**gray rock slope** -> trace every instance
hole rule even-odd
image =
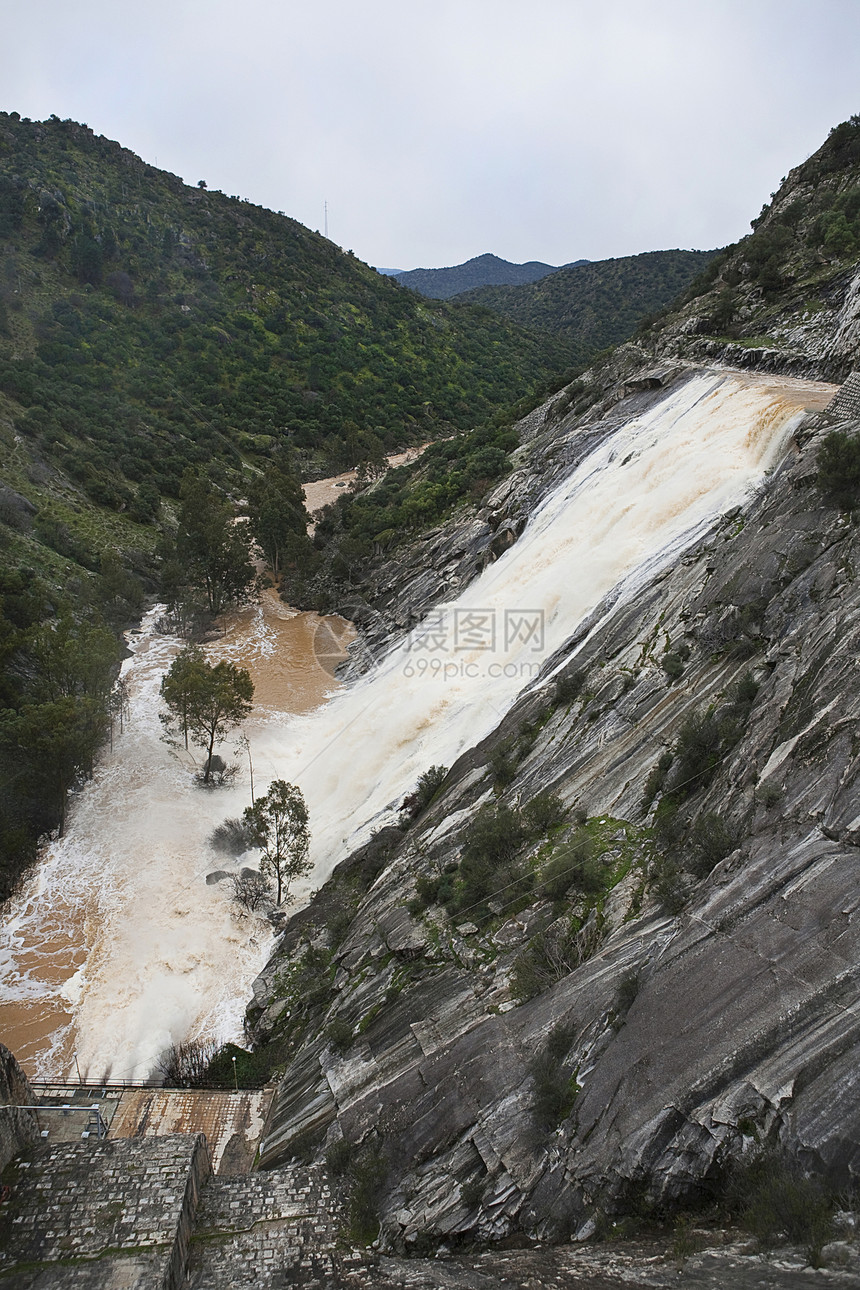
[[[778,468],[744,510],[724,515],[697,547],[612,614],[603,605],[490,737],[451,767],[435,797],[401,829],[388,829],[344,863],[307,909],[296,915],[256,987],[248,1024],[257,1043],[278,1045],[286,1063],[260,1157],[264,1169],[295,1157],[356,1156],[374,1164],[384,1244],[399,1250],[461,1235],[493,1240],[518,1231],[549,1240],[584,1234],[638,1195],[685,1201],[717,1184],[726,1163],[758,1141],[777,1142],[803,1165],[847,1186],[860,1172],[860,1077],[858,1073],[860,942],[860,692],[860,544],[856,527],[823,499],[815,482],[818,442],[834,418],[808,413]],[[517,468],[480,513],[431,534],[420,549],[381,568],[369,593],[365,660],[435,601],[451,594],[518,535],[534,502],[605,433],[687,374],[677,362],[653,369],[653,358],[625,346],[599,378],[531,414]],[[497,868],[487,881],[469,869],[477,811],[496,827]]]

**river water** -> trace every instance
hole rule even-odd
[[[344,854],[392,816],[429,765],[448,764],[492,730],[548,656],[560,648],[587,614],[615,587],[620,600],[676,558],[720,513],[741,501],[778,459],[803,407],[823,406],[834,389],[805,382],[715,372],[698,375],[607,439],[537,508],[520,540],[451,604],[432,612],[418,630],[348,689],[340,690],[329,673],[343,646],[345,623],[290,613],[271,596],[226,623],[226,635],[208,647],[211,658],[230,657],[253,671],[258,705],[246,726],[258,794],[277,776],[301,785],[310,809],[314,872],[296,888],[300,900],[321,883]],[[145,1077],[166,1045],[190,1036],[238,1038],[251,983],[272,946],[267,925],[256,917],[239,917],[224,883],[206,886],[206,873],[227,866],[206,843],[214,824],[241,811],[250,799],[247,768],[232,786],[212,792],[196,788],[189,763],[176,759],[159,739],[158,686],[180,643],[155,633],[151,615],[132,642],[133,656],[125,665],[133,709],[125,730],[73,807],[67,838],[48,847],[28,889],[14,905],[0,945],[3,979],[0,1014],[3,1037],[34,1074],[70,1072],[76,1059],[83,1074]]]
[[[161,679],[183,642],[156,629],[164,607],[157,607],[128,638],[132,655],[123,665],[130,710],[92,780],[72,803],[66,837],[45,848],[36,872],[12,907],[0,935],[0,1034],[33,1077],[75,1076],[146,1077],[162,1049],[188,1035],[239,1040],[249,983],[265,961],[273,940],[268,925],[256,917],[240,916],[225,884],[206,885],[206,873],[238,867],[207,846],[212,827],[227,815],[239,815],[250,800],[250,779],[258,738],[273,718],[281,725],[289,716],[315,710],[340,687],[332,673],[353,634],[345,620],[293,612],[268,589],[257,604],[224,617],[223,635],[205,647],[210,659],[229,658],[250,670],[255,686],[255,709],[244,728],[249,750],[230,739],[220,752],[239,769],[234,787],[206,791],[195,784],[195,752],[174,754],[161,739],[158,693]]]

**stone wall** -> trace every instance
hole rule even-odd
[[[213,1177],[206,1186],[197,1219],[186,1290],[279,1290],[283,1286],[354,1284],[352,1279],[368,1268],[368,1253],[349,1249],[345,1241],[346,1221],[337,1195],[332,1191],[324,1168],[293,1165],[277,1171],[232,1178]],[[369,1285],[374,1282],[360,1279],[356,1284]]]
[[[860,373],[852,372],[841,387],[826,410],[828,414],[841,417],[860,419]]]
[[[122,1287],[126,1290],[179,1290],[184,1281],[189,1245],[201,1189],[210,1169],[204,1135],[177,1135],[161,1138],[59,1144],[38,1150],[34,1157],[9,1166],[2,1177],[11,1190],[0,1210],[0,1281],[19,1290],[61,1290],[74,1286]]]

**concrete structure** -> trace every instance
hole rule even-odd
[[[840,417],[860,419],[860,373],[852,372],[840,388],[826,409],[827,414]]]
[[[34,1094],[19,1064],[9,1049],[0,1043],[0,1173],[9,1161],[23,1149],[38,1140],[38,1127],[34,1113],[21,1109],[34,1101]]]
[[[106,1290],[180,1290],[185,1278],[189,1245],[201,1189],[211,1170],[204,1135],[175,1135],[170,1137],[120,1141],[62,1143],[37,1149],[30,1159],[19,1158],[4,1171],[4,1181],[9,1190],[0,1209],[0,1281],[11,1290],[63,1290],[67,1287],[96,1287]]]

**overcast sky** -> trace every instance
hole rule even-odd
[[[84,122],[164,169],[282,211],[322,231],[326,201],[331,239],[374,265],[403,268],[455,264],[488,250],[517,262],[536,258],[553,264],[675,247],[707,248],[738,239],[789,169],[817,148],[833,125],[860,110],[860,1],[849,0],[510,0],[88,0],[2,0],[0,107],[38,120],[54,114]]]

